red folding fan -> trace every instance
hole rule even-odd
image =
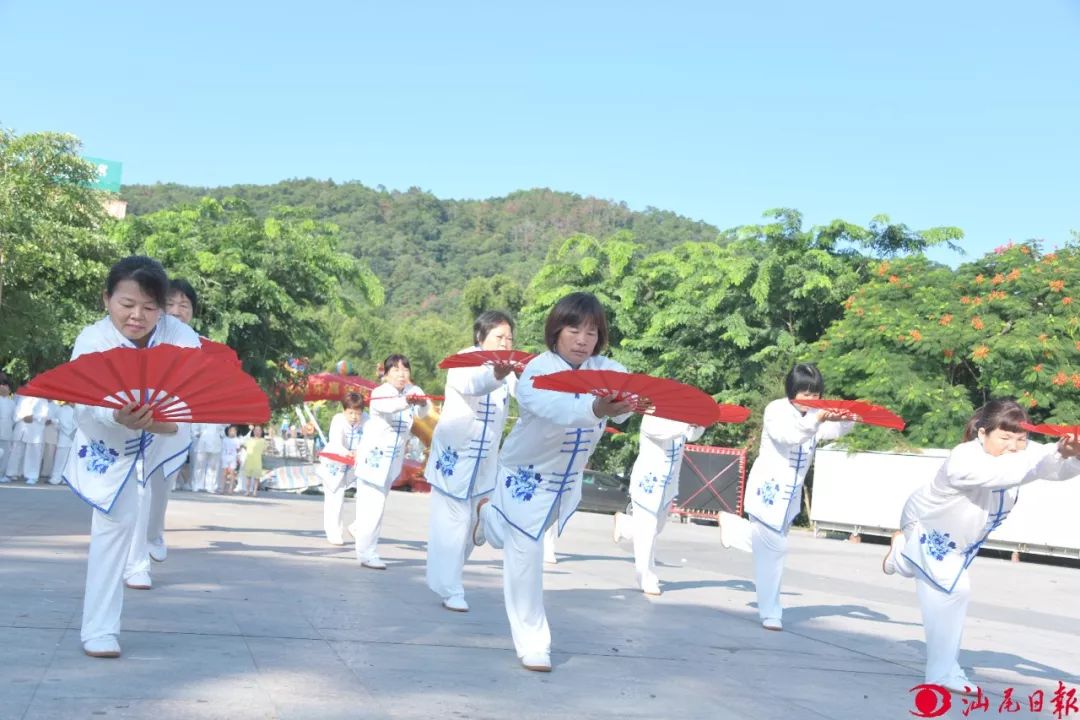
[[[522,370],[528,362],[535,357],[535,354],[514,350],[472,350],[451,355],[443,359],[437,366],[441,369],[476,367],[486,364],[511,364]]]
[[[347,376],[330,373],[318,373],[308,377],[303,400],[308,401],[331,400],[341,401],[347,392],[358,392],[365,396],[369,396],[371,390],[378,387],[377,383],[358,376]]]
[[[853,415],[856,422],[902,431],[905,426],[905,420],[886,408],[866,402],[835,399],[797,399],[797,403],[804,406],[836,412],[844,412]]]
[[[355,463],[355,458],[351,456],[346,456],[330,452],[320,451],[318,455],[320,458],[324,458],[335,462],[351,466]]]
[[[224,359],[240,367],[242,363],[236,351],[224,343],[216,342],[204,337],[200,337],[201,348],[204,352],[220,356]]]
[[[1024,430],[1057,437],[1061,437],[1071,435],[1080,436],[1080,425],[1061,425],[1045,424],[1035,425],[1027,423],[1022,423],[1021,426]]]
[[[604,370],[569,370],[536,377],[532,380],[535,388],[584,394],[589,393],[602,397],[614,395],[620,400],[637,399],[639,406],[638,412],[697,425],[708,426],[720,420],[718,406],[715,400],[699,389],[673,380],[646,375]]]
[[[37,376],[19,390],[21,394],[94,406],[120,408],[129,403],[152,404],[154,420],[172,422],[238,423],[265,423],[271,418],[268,399],[252,378],[218,353],[208,353],[196,348],[185,348],[165,344],[146,349],[118,348],[103,352],[89,353]]]

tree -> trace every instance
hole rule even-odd
[[[384,293],[380,283],[366,266],[339,250],[339,233],[334,225],[312,219],[305,211],[279,207],[264,219],[259,219],[243,201],[204,198],[199,203],[128,220],[118,225],[114,234],[131,248],[161,260],[172,277],[184,277],[192,283],[199,295],[200,307],[194,326],[205,335],[234,347],[243,361],[245,369],[269,389],[284,379],[281,364],[291,356],[312,356],[329,347],[332,323],[360,305],[382,305]],[[332,315],[320,314],[320,308],[328,308]]]
[[[102,194],[89,186],[96,177],[94,165],[78,157],[79,141],[71,135],[52,133],[32,133],[19,136],[0,127],[0,328],[0,362],[9,373],[24,378],[67,360],[74,339],[83,326],[98,318],[102,312],[101,294],[108,269],[122,254],[122,247],[103,231],[109,221],[102,208]]]
[[[1043,254],[1037,241],[1003,247],[953,271],[919,256],[878,263],[869,280],[845,302],[845,316],[830,328],[811,353],[840,393],[886,404],[907,419],[906,440],[918,446],[948,447],[960,441],[961,430],[974,409],[993,397],[1016,396],[1036,419],[1072,424],[1080,418],[1080,406],[1075,391],[1080,388],[1080,316],[1072,294],[1080,289],[1080,250],[1075,242],[1055,252]],[[853,446],[886,446],[897,443],[896,436],[865,430]]]
[[[524,290],[515,279],[505,274],[500,273],[489,277],[475,277],[467,281],[462,291],[462,302],[470,319],[487,310],[501,310],[516,315],[524,303]]]

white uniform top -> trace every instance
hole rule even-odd
[[[534,389],[532,380],[537,376],[572,369],[571,365],[555,352],[548,351],[530,361],[516,386],[520,416],[504,443],[499,456],[495,495],[492,504],[515,529],[534,539],[539,539],[554,512],[560,532],[577,508],[581,497],[581,477],[588,460],[603,434],[606,420],[593,414],[594,396]],[[626,371],[622,365],[606,357],[592,356],[579,368]],[[627,414],[614,419],[619,423],[628,418]]]
[[[75,412],[75,408],[69,404],[56,406],[57,416],[55,423],[58,431],[57,444],[58,448],[69,448],[73,442],[74,436],[77,429]]]
[[[434,432],[425,473],[426,480],[437,490],[456,499],[466,499],[492,492],[495,484],[499,448],[502,438],[510,398],[516,390],[516,375],[512,372],[502,379],[496,379],[493,367],[486,365],[481,367],[457,368],[448,371],[444,404]],[[475,351],[481,349],[475,346],[460,352]]]
[[[0,442],[9,441],[13,439],[15,418],[16,400],[12,395],[5,397],[0,397]]]
[[[786,397],[770,402],[765,409],[759,455],[751,468],[744,496],[744,508],[748,515],[776,531],[786,533],[799,511],[804,480],[819,443],[840,437],[852,429],[853,422],[818,422],[819,410],[812,410],[804,415]]]
[[[1025,450],[995,457],[984,451],[980,441],[976,439],[955,447],[932,481],[912,494],[905,505],[902,516],[901,526],[915,525],[913,532],[906,532],[908,539],[902,554],[935,586],[946,592],[951,592],[963,571],[974,559],[991,532],[1001,525],[1017,501],[1020,486],[1038,480],[1064,480],[1080,474],[1080,461],[1064,459],[1056,450],[1056,444],[1044,445],[1029,441]]]
[[[194,449],[195,453],[217,454],[221,453],[224,439],[226,426],[221,424],[207,423],[202,423],[191,429],[197,438],[194,442]]]
[[[630,494],[635,505],[654,515],[666,509],[678,491],[684,445],[699,439],[704,432],[703,427],[649,415],[645,415],[642,420],[640,432],[640,450],[631,473]]]
[[[21,441],[27,444],[40,444],[44,442],[45,423],[49,416],[49,403],[46,399],[26,396],[21,398],[15,413],[16,422],[22,426]],[[33,421],[27,424],[24,418],[29,418]]]
[[[406,444],[415,417],[426,417],[429,405],[409,405],[406,395],[425,394],[417,385],[409,385],[400,392],[391,384],[385,383],[372,391],[369,404],[369,418],[363,427],[363,432],[356,450],[355,473],[358,480],[374,486],[388,489],[401,472]]]
[[[324,471],[335,477],[351,470],[356,460],[355,453],[358,447],[369,417],[366,412],[362,413],[360,423],[351,426],[343,412],[339,412],[333,417],[327,435],[327,443],[322,452],[330,453],[340,456],[353,458],[353,462],[346,464],[336,461],[324,456],[320,456],[319,460]]]
[[[190,444],[188,426],[180,423],[177,435],[155,435],[126,428],[113,420],[114,409],[76,405],[75,414],[78,427],[64,473],[64,479],[79,497],[102,512],[108,513],[120,491],[136,470],[138,459],[143,459],[143,484],[156,470],[163,469],[167,477],[180,468],[184,461]],[[108,316],[84,328],[76,340],[71,359],[88,353],[104,351],[119,347],[135,347],[115,327]],[[171,344],[186,347],[199,347],[199,337],[194,331],[178,319],[163,313],[147,345]]]

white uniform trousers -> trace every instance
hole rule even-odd
[[[519,658],[529,654],[550,653],[551,637],[543,602],[543,544],[510,527],[505,519],[487,503],[481,511],[486,539],[495,547],[503,548],[503,577],[504,601],[516,651]]]
[[[360,562],[379,560],[377,549],[386,501],[389,489],[381,487],[376,487],[362,481],[358,481],[355,499],[356,505],[356,515],[354,536],[357,557]]]
[[[218,491],[218,478],[221,467],[221,452],[195,452],[194,456],[192,478],[192,490],[196,492],[203,491],[213,493]]]
[[[123,599],[123,583],[125,566],[138,516],[138,484],[133,476],[124,486],[114,503],[111,513],[107,515],[98,510],[93,510],[82,620],[81,638],[83,642],[109,635],[117,635],[120,630]]]
[[[9,452],[6,456],[6,462],[5,477],[10,480],[14,480],[22,475],[24,457],[26,444],[20,440],[10,440]]]
[[[151,506],[151,489],[149,481],[145,486],[137,484],[133,476],[127,483],[137,485],[137,498],[135,514],[135,524],[130,540],[123,576],[124,580],[128,580],[137,573],[150,573],[150,560],[147,539],[147,530]]]
[[[318,471],[319,476],[322,480],[323,496],[323,510],[324,530],[327,540],[334,544],[343,544],[346,527],[343,516],[346,489],[352,474],[351,469],[338,473],[332,474],[320,463]]]
[[[464,598],[463,575],[464,564],[473,552],[472,531],[476,518],[476,507],[482,495],[466,500],[454,498],[433,488],[430,498],[430,523],[426,568],[426,579],[428,587],[444,600],[455,597]]]
[[[11,456],[12,444],[12,440],[0,440],[0,477],[6,477],[7,474],[6,470],[8,461]]]
[[[146,538],[149,545],[158,546],[164,546],[165,517],[171,492],[172,482],[177,473],[169,478],[165,478],[163,470],[159,470],[148,480],[147,487],[150,493],[149,509],[148,513]]]
[[[43,446],[43,452],[40,473],[41,477],[49,478],[50,484],[58,484],[59,480],[54,477],[54,469],[57,451],[57,445],[53,443],[45,443]]]
[[[936,684],[958,689],[970,684],[958,661],[965,619],[970,597],[970,579],[966,568],[960,575],[951,593],[946,593],[929,583],[901,553],[894,553],[893,559],[898,572],[902,577],[916,577],[916,590],[923,621],[927,654],[925,678],[927,684]],[[905,536],[909,536],[916,527],[912,524],[904,528]]]
[[[71,445],[57,445],[55,460],[50,482],[54,484],[61,484],[63,481],[63,474],[66,468],[71,450]]]
[[[633,539],[635,562],[635,569],[639,585],[645,579],[656,580],[655,571],[655,547],[656,539],[661,532],[667,521],[667,512],[656,515],[635,506],[634,511],[631,517],[633,528]]]
[[[754,561],[755,584],[759,615],[762,620],[782,620],[782,608],[780,602],[780,590],[787,547],[787,534],[778,532],[755,520],[751,520],[752,532],[752,549]]]
[[[40,476],[45,446],[44,443],[23,443],[24,451],[22,465],[22,476],[29,482],[37,482]]]

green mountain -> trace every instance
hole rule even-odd
[[[128,202],[128,214],[143,215],[180,204],[192,203],[204,196],[242,198],[261,216],[277,205],[310,208],[318,218],[340,226],[344,249],[367,261],[387,289],[387,304],[396,310],[417,309],[445,312],[458,308],[461,290],[469,278],[506,274],[525,287],[543,263],[552,242],[581,232],[601,238],[620,230],[630,230],[647,251],[665,248],[687,241],[716,240],[718,228],[654,208],[632,212],[625,204],[545,189],[519,191],[503,197],[480,200],[445,200],[414,187],[405,192],[368,187],[361,184],[307,179],[283,181],[273,185],[238,185],[213,189],[172,184],[133,185],[123,188],[122,198]]]

